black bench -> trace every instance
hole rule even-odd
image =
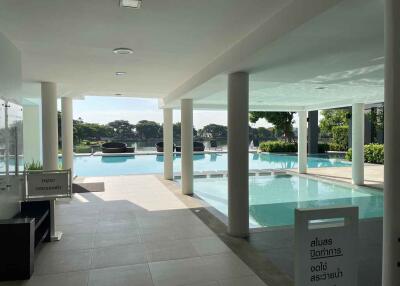
[[[42,242],[51,242],[50,233],[51,229],[50,214],[50,201],[34,201],[30,202],[21,202],[21,212],[12,218],[5,220],[0,220],[0,281],[19,280],[29,279],[33,273],[34,267],[34,258],[35,248]]]

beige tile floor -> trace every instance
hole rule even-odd
[[[351,167],[344,167],[336,168],[329,167],[325,168],[310,168],[307,170],[307,174],[319,178],[338,181],[348,183],[352,183],[352,172]],[[364,169],[364,176],[365,178],[364,185],[370,187],[381,189],[383,189],[384,177],[384,165],[369,164],[365,164]],[[290,169],[294,172],[297,172],[297,169]]]
[[[144,286],[216,286],[235,285],[258,286],[265,285],[244,262],[235,255],[222,241],[171,192],[153,175],[129,176],[85,178],[83,182],[92,182],[101,181],[105,182],[105,192],[75,194],[73,199],[58,202],[56,209],[57,228],[64,233],[63,239],[58,242],[44,244],[36,253],[34,276],[28,281],[0,283],[0,285],[56,286],[123,286],[127,285]]]

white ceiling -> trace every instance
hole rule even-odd
[[[290,0],[221,0],[209,1],[187,0],[144,0],[142,8],[138,10],[119,7],[119,0],[0,0],[0,30],[22,51],[23,80],[30,82],[51,81],[60,84],[60,94],[73,96],[92,95],[112,95],[116,93],[122,93],[127,96],[148,97],[163,97],[167,95],[216,57],[257,27],[267,18],[286,4]],[[127,47],[134,50],[134,54],[125,56],[112,54],[112,50],[119,47]],[[113,74],[118,71],[128,72],[127,76],[118,78]]]
[[[193,84],[189,92],[183,95],[178,92],[176,97],[169,97],[163,102],[167,105],[177,106],[180,96],[195,98],[195,107],[204,108],[226,109],[227,101],[227,72],[234,70],[242,70],[250,72],[250,110],[273,110],[277,111],[292,110],[308,110],[347,106],[355,102],[374,103],[383,101],[384,63],[384,17],[382,0],[344,0],[300,25],[296,28],[283,34],[278,38],[266,44],[258,50],[234,63],[234,67],[216,72],[212,77],[197,85]]]
[[[354,102],[373,103],[383,101],[383,0],[220,0],[210,1],[188,0],[144,0],[142,9],[119,8],[118,0],[0,0],[0,30],[21,50],[24,84],[23,95],[39,94],[39,81],[53,81],[59,84],[60,95],[81,98],[88,95],[100,95],[109,96],[120,92],[125,96],[161,98],[161,106],[178,107],[180,98],[194,98],[196,108],[226,109],[226,93],[227,73],[240,70],[250,72],[250,109],[255,110],[307,110],[346,106]],[[133,55],[113,55],[112,50],[119,47],[127,47],[134,50]],[[128,75],[120,78],[113,75],[118,71],[127,71]]]

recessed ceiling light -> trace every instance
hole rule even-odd
[[[133,50],[128,48],[117,48],[113,50],[113,53],[121,55],[132,54],[133,52]]]
[[[136,9],[140,8],[142,4],[142,0],[120,0],[120,5],[121,7],[136,8]]]
[[[114,74],[117,76],[123,76],[127,74],[128,73],[121,71],[119,71]]]

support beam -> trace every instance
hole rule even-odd
[[[64,170],[70,169],[73,173],[73,105],[72,98],[63,97],[61,100],[62,118],[62,124],[61,128],[62,132],[62,162],[63,162],[62,166]]]
[[[57,95],[56,84],[48,82],[42,82],[41,87],[42,111],[42,141],[43,147],[42,151],[43,155],[43,170],[58,170],[58,129],[57,106]]]
[[[349,123],[348,134],[348,148],[351,148],[352,144],[352,108],[350,108],[352,107],[348,108],[349,114],[350,112],[349,117],[349,121],[348,125]]]
[[[24,145],[23,143],[24,153],[24,160],[26,163],[33,162],[42,162],[42,153],[41,122],[40,105],[23,105],[23,137]]]
[[[181,102],[181,161],[182,165],[181,169],[182,181],[182,193],[185,195],[193,195],[193,99],[182,99]]]
[[[248,183],[249,160],[248,145],[249,147],[248,125],[249,119],[248,115],[249,109],[249,77],[248,73],[242,72],[238,72],[229,74],[228,79],[228,231],[230,235],[237,237],[247,237],[249,233],[249,181]]]
[[[373,123],[372,125],[371,117],[369,113],[372,110],[364,110],[364,144],[368,144],[373,143]]]
[[[353,184],[358,185],[364,185],[364,103],[356,103],[352,105],[352,178]]]
[[[298,126],[298,171],[301,175],[302,174],[307,172],[307,113],[304,111],[299,111],[298,114],[298,121],[299,119]]]
[[[164,120],[163,125],[163,142],[164,162],[164,178],[167,180],[172,180],[173,178],[173,110],[170,108],[166,108],[164,109],[163,110],[163,116]]]
[[[382,286],[400,285],[400,225],[398,220],[400,213],[400,194],[398,186],[400,154],[400,126],[398,119],[400,112],[400,81],[398,80],[400,76],[400,1],[396,0],[385,0],[385,104],[385,119],[384,117],[385,145],[384,195],[383,242],[383,264],[382,269],[383,277]]]
[[[318,115],[318,110],[314,110],[316,111],[309,111],[308,114],[308,154],[317,154],[318,152],[318,142],[319,136]]]

